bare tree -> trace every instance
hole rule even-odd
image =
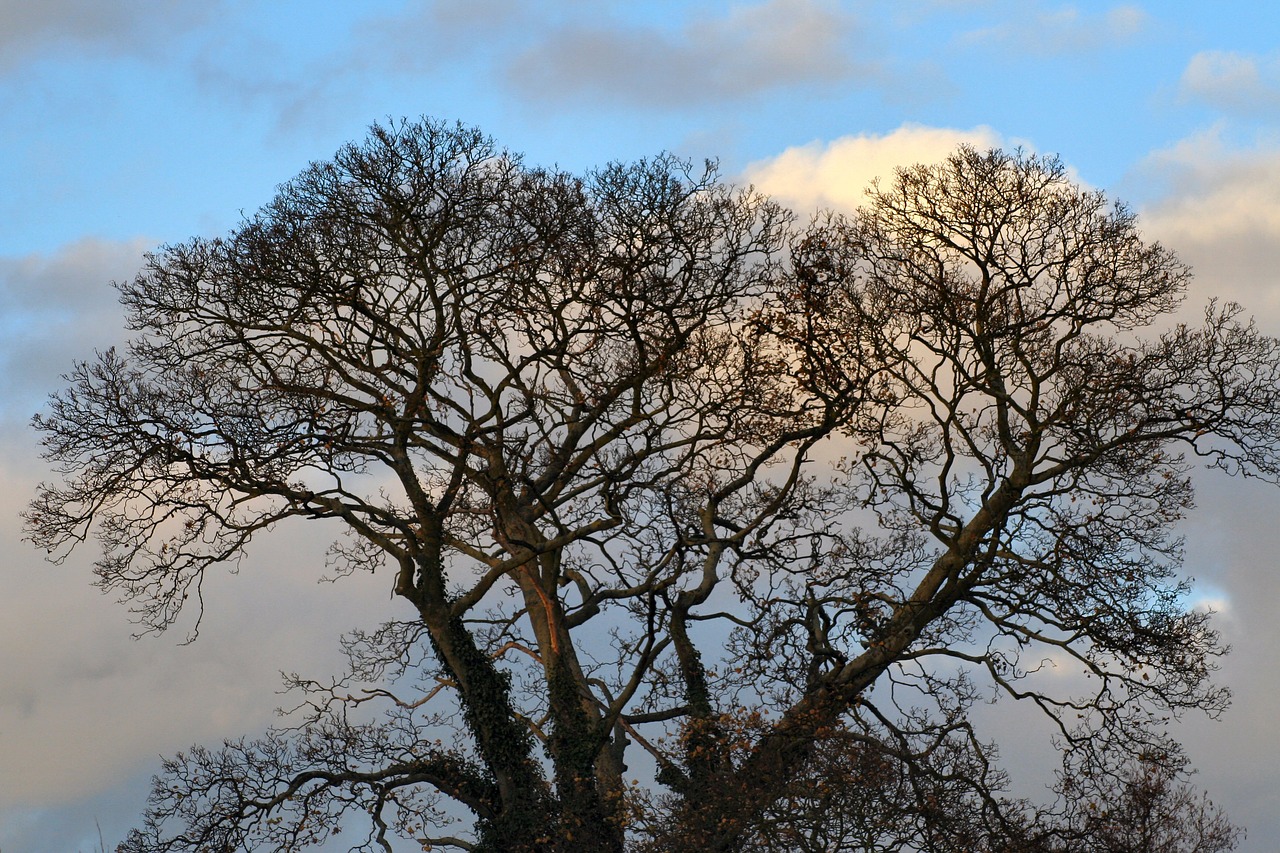
[[[42,487],[27,516],[33,541],[58,555],[95,533],[103,546],[98,583],[125,596],[147,631],[172,626],[213,566],[238,560],[251,539],[287,519],[333,520],[348,534],[333,547],[330,573],[384,572],[404,607],[398,621],[344,639],[352,671],[335,681],[290,680],[303,697],[292,728],[175,757],[157,780],[147,817],[122,850],[294,849],[322,841],[354,814],[368,815],[366,848],[390,849],[393,837],[470,850],[748,849],[814,833],[783,818],[787,802],[830,802],[875,847],[915,829],[919,848],[940,850],[963,829],[939,797],[972,803],[963,831],[993,850],[1029,825],[965,712],[989,688],[1048,713],[1070,752],[1138,753],[1166,747],[1161,719],[1193,708],[1218,713],[1228,698],[1207,679],[1220,646],[1204,614],[1185,610],[1175,525],[1192,504],[1186,453],[1232,472],[1275,478],[1280,427],[1280,345],[1240,321],[1236,306],[1209,306],[1203,327],[1140,335],[1179,303],[1188,275],[1170,251],[1143,241],[1129,212],[1071,184],[1055,159],[962,149],[941,166],[907,169],[852,219],[829,217],[800,230],[782,208],[667,156],[577,176],[528,167],[473,130],[427,122],[382,128],[285,185],[275,200],[227,238],[164,247],[121,292],[136,337],[127,349],[78,366],[37,423],[64,482]],[[665,792],[626,783],[627,756],[640,749]],[[879,828],[854,819],[858,803],[896,804]],[[836,771],[868,793],[822,800]],[[1050,663],[1077,672],[1080,682],[1044,677]],[[450,831],[462,806],[474,824]]]
[[[1121,767],[1108,769],[1069,767],[1059,780],[1058,789],[1066,807],[1047,835],[1053,839],[1046,848],[1057,853],[1219,853],[1235,849],[1245,833],[1230,823],[1222,810],[1179,778],[1186,764],[1179,755],[1150,755]]]

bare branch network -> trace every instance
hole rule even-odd
[[[134,340],[75,368],[36,425],[62,480],[42,487],[27,515],[30,539],[56,556],[96,536],[98,584],[126,599],[144,631],[162,631],[200,601],[202,579],[286,519],[331,520],[348,534],[332,548],[329,575],[377,572],[400,602],[389,623],[344,638],[352,671],[328,682],[292,677],[300,703],[287,729],[171,758],[157,777],[148,812],[121,851],[297,850],[355,830],[359,849],[448,848],[481,851],[1215,851],[1233,848],[1240,833],[1179,780],[1185,764],[1164,723],[1191,709],[1220,713],[1229,697],[1208,679],[1222,647],[1205,614],[1188,610],[1177,525],[1192,505],[1191,462],[1275,481],[1280,467],[1280,347],[1229,305],[1208,305],[1201,325],[1160,326],[1181,301],[1190,274],[1169,250],[1143,239],[1129,210],[1072,184],[1055,158],[962,148],[941,164],[903,169],[851,217],[824,215],[804,225],[769,199],[667,155],[578,175],[528,166],[474,129],[427,121],[384,126],[284,185],[275,199],[225,238],[162,247],[120,292]],[[1065,759],[1056,802],[1042,806],[1008,797],[995,752],[968,717],[973,701],[994,694],[1017,700],[1053,721]]]

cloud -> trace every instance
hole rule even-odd
[[[1196,292],[1236,300],[1266,323],[1271,333],[1280,333],[1280,282],[1275,271],[1280,270],[1280,148],[1262,145],[1250,148],[1232,148],[1225,143],[1219,128],[1193,136],[1149,156],[1139,171],[1159,188],[1143,207],[1140,223],[1145,231],[1172,247],[1196,272]]]
[[[201,23],[217,12],[220,0],[111,0],[42,0],[35,2],[0,2],[0,68],[11,67],[40,56],[55,48],[99,49],[108,53],[129,53],[148,50],[175,30],[182,31]]]
[[[0,258],[0,327],[4,336],[0,352],[0,421],[10,427],[25,422],[45,395],[59,384],[59,377],[71,367],[74,360],[90,357],[94,349],[109,347],[122,339],[122,313],[110,281],[130,278],[140,268],[144,251],[152,245],[143,239],[119,242],[84,238],[52,253]]]
[[[0,607],[0,646],[9,652],[0,658],[0,767],[0,805],[16,808],[47,808],[110,790],[120,779],[158,769],[156,753],[170,753],[200,741],[212,745],[221,738],[262,733],[274,720],[273,707],[291,702],[278,695],[281,669],[318,677],[341,670],[338,631],[356,624],[371,625],[396,614],[387,607],[383,578],[352,578],[339,585],[315,583],[323,572],[326,531],[293,529],[256,544],[235,578],[226,570],[212,569],[202,588],[207,608],[199,640],[188,646],[176,645],[186,635],[181,626],[170,635],[131,641],[126,610],[93,590],[88,562],[95,551],[91,542],[64,565],[48,566],[21,537],[13,520],[36,484],[32,475],[0,466],[6,484],[0,540],[6,552],[5,602]]]
[[[528,0],[415,0],[395,14],[368,20],[356,32],[355,42],[358,53],[396,73],[417,74],[432,71],[463,56],[511,51],[511,39],[525,37],[546,23],[547,8],[537,8]]]
[[[1001,137],[988,127],[966,130],[905,125],[888,134],[847,136],[826,143],[816,142],[804,146],[789,148],[775,157],[748,165],[743,177],[761,190],[802,213],[820,209],[850,211],[863,202],[866,190],[874,179],[892,180],[895,168],[940,161],[963,142],[981,149],[1001,146]]]
[[[330,56],[321,61],[309,63],[301,70],[289,64],[278,45],[267,40],[249,36],[234,46],[220,46],[216,49],[203,51],[193,61],[192,69],[197,83],[203,90],[241,109],[263,108],[271,117],[273,130],[278,133],[289,133],[303,128],[309,131],[325,127],[327,122],[359,100],[359,93],[370,85],[364,77],[362,64],[342,56]]]
[[[1212,622],[1233,648],[1213,680],[1232,689],[1235,700],[1220,724],[1192,716],[1177,732],[1201,772],[1193,781],[1207,789],[1216,801],[1229,805],[1231,816],[1249,826],[1250,837],[1264,843],[1246,848],[1261,853],[1275,848],[1265,842],[1279,837],[1280,827],[1274,806],[1275,768],[1280,760],[1280,744],[1274,736],[1276,699],[1280,694],[1280,672],[1273,661],[1280,644],[1280,625],[1273,614],[1280,599],[1280,577],[1274,569],[1276,549],[1280,547],[1280,527],[1274,521],[1280,510],[1280,495],[1274,485],[1255,479],[1229,478],[1210,471],[1196,477],[1198,507],[1186,523],[1188,572],[1206,582],[1197,585],[1229,600]],[[1280,323],[1274,318],[1259,321],[1264,331],[1280,333]],[[1203,277],[1212,271],[1204,265],[1196,271]]]
[[[1180,91],[1184,98],[1201,101],[1223,112],[1241,114],[1275,113],[1280,110],[1280,53],[1261,58],[1228,51],[1204,51],[1194,55],[1184,70],[1180,82]]]
[[[531,0],[407,0],[392,9],[353,17],[327,41],[319,38],[306,58],[299,58],[290,33],[263,27],[253,16],[230,16],[215,33],[207,34],[191,65],[200,88],[243,109],[265,108],[272,117],[276,132],[322,129],[337,116],[382,100],[381,95],[400,80],[430,78],[432,82],[460,70],[484,79],[499,57],[510,57],[532,37],[548,27],[548,9],[538,9]]]
[[[1144,30],[1149,20],[1147,13],[1137,6],[1129,4],[1117,5],[1103,12],[1094,14],[1082,12],[1075,4],[1046,9],[1036,2],[1011,8],[1008,20],[995,26],[972,31],[962,36],[961,41],[970,44],[992,44],[1023,54],[1054,54],[1090,52],[1130,41]]]
[[[407,0],[386,11],[359,18],[301,67],[280,38],[235,15],[206,37],[194,53],[193,70],[201,87],[244,108],[267,107],[282,131],[319,120],[344,105],[376,100],[380,88],[415,79],[454,80],[459,91],[475,86],[503,92],[525,103],[572,102],[650,107],[685,107],[711,104],[799,86],[832,86],[858,76],[887,85],[902,84],[877,64],[853,61],[849,50],[855,22],[836,0],[765,0],[699,12],[671,21],[618,2],[570,0],[541,4],[528,0]],[[898,93],[915,101],[946,87],[940,81],[914,79]]]
[[[861,70],[848,57],[846,42],[854,22],[833,3],[816,0],[767,0],[758,4],[734,6],[725,17],[692,19],[676,32],[654,27],[569,26],[556,30],[538,44],[517,56],[507,68],[508,83],[527,97],[544,100],[569,94],[599,101],[658,106],[703,104],[801,85],[833,85]]]
[[[211,571],[202,591],[208,608],[197,643],[179,647],[189,621],[168,636],[133,642],[127,611],[92,588],[93,542],[87,542],[62,565],[48,565],[22,536],[17,516],[40,480],[57,479],[38,456],[38,438],[25,422],[74,362],[126,337],[111,279],[129,279],[138,269],[150,240],[110,241],[84,238],[52,252],[0,257],[0,400],[0,483],[0,549],[5,555],[0,625],[0,767],[0,848],[47,853],[97,847],[95,815],[107,811],[103,827],[108,840],[123,833],[123,820],[134,822],[145,800],[145,778],[160,768],[156,753],[169,754],[198,741],[212,745],[224,737],[257,734],[276,721],[273,708],[289,701],[277,695],[280,669],[318,676],[340,670],[337,634],[347,626],[376,624],[389,616],[385,578],[363,576],[335,584],[318,584],[332,527],[286,527],[251,548],[237,579],[227,571]],[[280,613],[309,614],[282,620]]]

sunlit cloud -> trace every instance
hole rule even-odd
[[[1280,288],[1276,272],[1280,267],[1280,148],[1264,145],[1238,149],[1225,143],[1221,129],[1214,128],[1182,140],[1149,156],[1138,171],[1160,187],[1140,212],[1143,229],[1171,247],[1194,268],[1196,293],[1239,301],[1271,331],[1280,329]]]
[[[1182,140],[1151,155],[1144,167],[1161,175],[1165,185],[1164,195],[1148,210],[1147,217],[1181,240],[1199,242],[1230,235],[1249,235],[1280,239],[1280,149],[1268,148],[1234,149],[1225,144],[1220,129],[1212,129]]]
[[[1002,146],[1001,137],[993,129],[982,127],[966,130],[906,125],[885,135],[865,134],[846,136],[827,142],[816,142],[787,149],[775,157],[749,165],[744,173],[744,180],[803,214],[822,208],[849,212],[864,202],[867,189],[875,179],[892,180],[895,168],[940,161],[963,143],[982,149]]]

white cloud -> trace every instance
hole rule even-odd
[[[982,149],[1001,146],[1001,137],[988,127],[967,130],[906,125],[888,134],[845,136],[827,143],[817,142],[787,149],[775,157],[748,165],[743,177],[763,191],[803,214],[819,209],[851,211],[863,202],[866,190],[874,179],[892,180],[895,168],[940,161],[963,143]]]
[[[767,0],[758,4],[734,6],[725,17],[690,19],[676,32],[654,27],[569,26],[554,32],[536,46],[518,55],[508,68],[508,82],[525,96],[541,99],[576,94],[596,99],[665,106],[703,103],[803,84],[835,84],[860,70],[849,59],[846,41],[853,28],[853,20],[834,3],[823,0]]]
[[[1203,51],[1194,55],[1187,64],[1180,81],[1180,90],[1184,97],[1201,101],[1224,112],[1246,114],[1273,113],[1280,109],[1280,53],[1262,58],[1229,51]]]

